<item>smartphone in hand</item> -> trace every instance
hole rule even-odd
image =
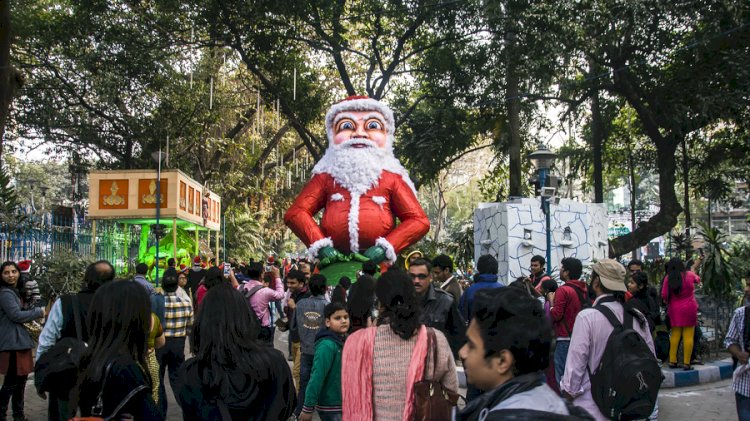
[[[231,264],[227,262],[224,262],[223,265],[223,273],[224,277],[229,277],[231,272]]]

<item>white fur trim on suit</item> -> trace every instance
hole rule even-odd
[[[383,207],[383,206],[386,202],[386,198],[382,196],[373,196],[372,198],[373,202],[377,204],[381,209],[382,211]]]
[[[333,121],[336,115],[345,111],[376,111],[384,115],[385,121],[386,131],[389,136],[389,142],[392,146],[392,141],[395,130],[395,119],[392,111],[388,106],[381,102],[371,98],[359,98],[361,99],[345,100],[332,105],[327,112],[325,120],[326,130],[330,144],[333,138]]]
[[[350,208],[348,218],[348,226],[351,252],[359,252],[359,235],[358,224],[360,205],[360,195],[353,192],[351,193]]]
[[[318,240],[311,244],[308,248],[308,254],[311,260],[316,259],[319,251],[324,247],[333,247],[333,243],[330,237],[328,237]]]
[[[391,265],[395,263],[397,259],[396,253],[394,247],[383,237],[379,237],[376,241],[376,245],[381,247],[385,249],[388,262]]]
[[[331,201],[343,201],[344,197],[342,194],[338,193],[333,193],[335,194],[331,195]]]

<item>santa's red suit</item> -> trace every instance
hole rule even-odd
[[[322,246],[331,245],[326,241],[329,237],[334,248],[345,253],[362,251],[374,245],[379,245],[386,249],[386,255],[389,261],[394,262],[398,252],[423,237],[429,230],[429,222],[412,189],[400,175],[383,170],[378,183],[363,195],[351,194],[347,189],[336,183],[331,175],[323,173],[316,174],[305,187],[285,215],[285,222],[290,228],[311,250],[311,255]],[[319,226],[312,217],[324,208],[325,209]],[[401,222],[396,228],[394,218],[398,218]]]

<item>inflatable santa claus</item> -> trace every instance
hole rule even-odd
[[[385,104],[367,97],[353,96],[333,105],[327,113],[325,121],[329,145],[325,154],[312,171],[313,176],[288,210],[284,218],[285,223],[308,247],[310,257],[332,262],[348,260],[350,255],[363,256],[376,263],[394,263],[400,251],[422,238],[429,230],[429,221],[417,199],[415,188],[405,169],[394,156],[393,145],[395,127],[393,113]],[[319,224],[312,218],[322,209],[323,213]],[[396,217],[401,222],[396,226]]]

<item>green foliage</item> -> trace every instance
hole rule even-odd
[[[31,267],[31,276],[38,282],[42,296],[51,300],[64,294],[78,292],[84,285],[84,275],[86,267],[95,260],[91,257],[83,257],[68,251],[62,250],[56,250],[54,254],[50,255],[44,254],[38,254],[32,257],[33,263]]]
[[[264,249],[264,239],[261,233],[262,226],[257,215],[255,215],[245,206],[232,209],[225,215],[226,221],[227,255],[233,257],[243,260],[247,260],[252,257],[257,259],[263,255]]]
[[[658,289],[662,281],[666,275],[665,266],[666,261],[661,258],[656,259],[648,261],[644,261],[643,271],[647,273],[650,284],[654,286]],[[660,289],[657,293],[661,294]]]
[[[0,167],[0,212],[4,216],[8,216],[13,213],[14,213],[18,205],[18,197],[12,184],[11,185],[11,180],[4,166]]]
[[[671,252],[681,259],[687,260],[688,256],[687,255],[688,251],[692,249],[692,242],[693,240],[692,236],[688,236],[685,232],[674,232],[669,234],[670,243],[669,247]]]
[[[741,278],[730,262],[730,253],[725,247],[726,236],[715,228],[710,228],[705,224],[701,224],[702,233],[700,234],[703,239],[706,246],[705,253],[705,258],[701,266],[700,272],[704,292],[708,295],[715,298],[730,298],[734,291],[738,291]]]
[[[446,250],[453,258],[455,267],[464,269],[471,268],[474,257],[474,228],[472,222],[467,222],[456,232],[451,237],[452,240],[446,245]]]
[[[731,243],[729,251],[729,263],[730,267],[734,268],[738,277],[743,278],[750,278],[750,241],[745,239],[743,240],[738,240]]]

